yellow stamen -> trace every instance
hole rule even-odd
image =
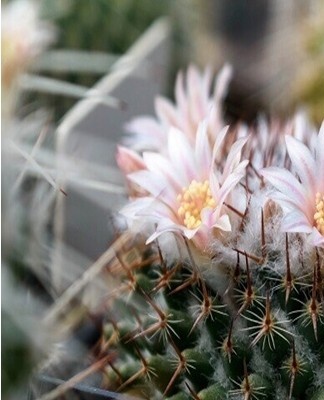
[[[315,203],[316,211],[314,215],[314,222],[315,226],[319,232],[323,235],[324,235],[324,194],[318,192],[316,195]]]
[[[208,180],[202,182],[198,182],[194,179],[187,188],[183,188],[182,193],[177,196],[177,200],[180,205],[178,209],[178,215],[183,219],[183,223],[186,227],[190,229],[194,229],[198,227],[201,223],[200,213],[204,207],[216,208],[216,203],[211,193]]]

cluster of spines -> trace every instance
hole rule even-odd
[[[317,252],[313,274],[298,278],[291,272],[288,236],[286,236],[286,273],[281,277],[260,263],[260,259],[267,256],[264,251],[258,261],[253,255],[237,250],[237,263],[228,273],[229,285],[222,297],[214,291],[204,279],[191,254],[189,244],[184,240],[188,253],[187,261],[180,261],[168,267],[157,244],[155,253],[146,256],[139,262],[128,266],[122,258],[117,256],[123,277],[120,289],[114,292],[114,311],[104,325],[102,343],[107,351],[117,351],[119,357],[110,361],[105,371],[108,388],[137,395],[143,398],[162,398],[175,400],[190,399],[200,400],[233,398],[252,399],[273,399],[274,388],[281,388],[287,399],[317,399],[321,390],[316,383],[316,366],[324,362],[323,262]],[[258,352],[265,364],[272,366],[273,376],[269,375],[266,369],[255,370],[253,358]],[[228,380],[221,381],[214,370],[219,361]],[[202,336],[208,337],[209,344],[204,348]],[[264,234],[262,233],[262,249],[264,249]]]

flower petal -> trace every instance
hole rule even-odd
[[[212,159],[212,154],[211,149],[209,143],[207,129],[207,121],[205,120],[200,123],[198,129],[196,138],[195,155],[197,163],[197,166],[199,169],[200,180],[205,180],[209,173],[210,168]]]
[[[217,157],[218,153],[220,150],[221,146],[228,131],[229,126],[226,126],[217,134],[214,145],[213,150],[213,164]]]
[[[264,169],[260,170],[260,174],[268,181],[278,190],[286,196],[291,199],[291,203],[295,205],[298,209],[307,215],[309,214],[308,200],[307,195],[305,190],[292,173],[284,169],[276,167],[271,167]]]
[[[223,214],[221,217],[217,218],[216,222],[214,223],[213,227],[219,229],[223,231],[230,231],[232,230],[231,225],[229,218],[230,217],[226,214]]]
[[[232,74],[232,67],[228,64],[226,64],[219,73],[215,82],[214,90],[214,94],[213,98],[211,102],[210,119],[210,133],[213,138],[217,138],[217,132],[215,132],[215,128],[219,128],[223,125],[222,110],[222,103],[227,93],[227,91]]]
[[[222,176],[222,181],[224,181],[234,170],[238,165],[240,161],[241,157],[241,152],[243,147],[249,138],[247,137],[239,139],[238,139],[231,147],[230,151],[227,157]]]
[[[141,171],[135,172],[126,176],[132,181],[148,192],[153,196],[160,199],[165,202],[172,207],[175,204],[176,194],[172,186],[168,182],[166,178],[160,175],[147,170],[143,170]]]
[[[308,189],[307,191],[312,199],[314,199],[316,192],[316,166],[315,161],[309,149],[301,142],[291,136],[286,135],[285,139],[288,153],[291,160],[294,168],[298,175],[301,180],[302,184]]]
[[[215,200],[218,199],[218,193],[220,186],[220,184],[218,178],[212,168],[210,171],[209,178],[209,182],[210,188],[212,195]]]
[[[175,96],[176,102],[180,110],[187,109],[187,103],[186,94],[184,86],[184,78],[183,73],[181,70],[177,75],[175,87]]]
[[[154,118],[147,116],[133,118],[131,121],[124,125],[124,129],[133,135],[125,138],[123,142],[128,146],[129,146],[136,150],[140,150],[147,149],[151,150],[155,149],[160,150],[165,142],[166,138],[166,133]]]
[[[212,80],[212,70],[210,66],[207,66],[204,71],[202,79],[202,85],[201,92],[203,97],[204,109],[207,110],[209,109],[209,94],[211,86]]]
[[[168,180],[177,191],[180,191],[184,185],[184,182],[181,182],[170,162],[168,159],[157,153],[149,152],[143,152],[143,159],[148,170],[164,177]]]
[[[192,120],[197,123],[206,116],[206,111],[204,102],[204,98],[202,95],[202,91],[201,87],[202,85],[201,78],[200,74],[198,70],[194,65],[190,65],[188,69],[187,78],[188,95],[189,99],[190,113]]]
[[[162,234],[168,232],[173,232],[184,235],[186,237],[190,240],[195,236],[198,231],[199,228],[193,229],[188,229],[183,226],[167,220],[162,220],[157,227],[155,232],[147,239],[146,244],[149,244]]]
[[[320,234],[320,233],[314,226],[311,234],[310,237],[310,238],[315,246],[319,247],[324,248],[324,236]]]
[[[156,113],[159,118],[165,127],[168,128],[172,126],[177,127],[179,127],[179,119],[178,115],[177,110],[173,104],[168,100],[165,98],[161,97],[157,97],[155,100],[155,107]]]
[[[142,158],[135,152],[134,151],[123,146],[117,146],[116,159],[117,164],[120,169],[122,170],[124,174],[128,174],[132,172],[146,168],[145,164]]]
[[[194,151],[184,133],[179,130],[175,128],[171,128],[169,132],[168,139],[168,150],[170,159],[175,171],[177,171],[183,182],[185,182],[185,187],[195,178],[196,174],[196,166],[195,162]]]
[[[312,232],[312,227],[309,222],[307,218],[302,212],[298,211],[292,211],[294,212],[290,212],[283,217],[282,224],[282,230],[285,232],[301,232],[308,233]]]
[[[317,146],[315,150],[316,159],[317,165],[317,170],[319,186],[318,190],[323,193],[324,191],[324,121],[323,121],[318,135],[317,142]]]
[[[235,187],[245,174],[245,170],[247,165],[249,161],[245,160],[240,163],[235,169],[232,174],[229,175],[225,180],[219,190],[217,195],[217,199],[216,200],[218,205],[222,205],[228,195],[233,188]]]
[[[214,215],[214,209],[207,207],[201,211],[201,220],[203,225],[210,229],[213,227],[214,223],[215,223],[213,213]]]
[[[191,122],[190,120],[189,105],[185,88],[184,81],[184,77],[182,71],[180,71],[177,76],[175,88],[175,96],[176,102],[179,112],[179,116],[181,123],[181,129],[182,129],[186,132],[191,132],[192,130]]]
[[[220,102],[226,96],[229,83],[230,80],[232,76],[233,70],[230,64],[225,64],[221,70],[218,75],[215,83],[214,94],[214,101],[216,104]]]
[[[119,212],[124,216],[129,219],[133,219],[137,216],[140,211],[149,207],[154,201],[155,200],[151,197],[144,197],[137,199],[124,206]]]

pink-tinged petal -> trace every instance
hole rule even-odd
[[[131,202],[122,208],[119,212],[122,215],[129,219],[133,219],[144,209],[146,209],[151,206],[151,205],[154,201],[155,200],[151,197],[142,197]]]
[[[191,132],[192,128],[189,110],[189,105],[187,97],[187,94],[185,90],[184,79],[183,73],[180,71],[177,76],[175,90],[175,98],[179,113],[178,114],[178,118],[180,119],[181,127],[185,132]]]
[[[180,109],[187,108],[187,101],[185,89],[184,84],[184,78],[183,73],[181,70],[177,75],[175,86],[175,99],[177,104]]]
[[[220,186],[220,184],[217,178],[215,173],[214,172],[212,168],[209,175],[209,182],[210,188],[212,195],[216,201],[217,198],[218,200],[218,193]]]
[[[298,211],[292,211],[285,215],[283,218],[281,227],[284,232],[299,232],[308,233],[312,232],[312,226],[309,222],[307,218],[302,212]]]
[[[200,227],[199,227],[195,229],[189,229],[181,227],[182,229],[182,233],[183,231],[184,236],[190,240],[194,238],[194,237],[200,229]]]
[[[232,174],[229,175],[225,180],[219,190],[216,199],[217,205],[222,205],[228,195],[231,191],[239,182],[245,174],[245,170],[247,165],[248,165],[249,160],[245,160],[240,163],[235,169]]]
[[[201,91],[203,99],[204,109],[207,110],[209,109],[209,96],[212,80],[212,70],[210,66],[207,66],[204,71],[202,79],[202,84]]]
[[[304,112],[299,111],[296,115],[294,119],[294,126],[293,133],[294,137],[300,141],[304,141],[305,139],[305,133],[308,133],[309,129],[309,127],[307,121],[307,117],[306,117]]]
[[[233,71],[232,67],[228,64],[225,64],[218,75],[218,76],[215,83],[214,94],[214,101],[216,104],[222,101],[222,99],[226,96],[228,88],[229,82],[231,79]]]
[[[289,210],[290,210],[296,209],[296,204],[294,199],[278,191],[275,191],[275,189],[271,189],[273,190],[270,192],[268,197],[270,198],[279,204],[280,204],[280,206]]]
[[[322,192],[323,194],[324,190],[324,122],[323,120],[318,136],[317,141],[317,145],[315,150],[317,167],[318,180],[319,184],[318,191]]]
[[[146,244],[148,244],[152,242],[163,233],[172,232],[183,235],[184,236],[190,240],[195,236],[198,231],[198,228],[194,229],[188,229],[181,225],[173,223],[172,221],[167,221],[165,220],[159,224],[155,232],[147,239]]]
[[[222,176],[222,178],[223,182],[226,178],[226,177],[230,175],[238,165],[240,161],[241,157],[242,148],[246,143],[248,139],[248,137],[244,138],[238,139],[231,147],[230,151],[227,157]]]
[[[130,180],[138,185],[149,193],[156,198],[158,198],[165,202],[171,206],[175,204],[176,194],[174,190],[165,177],[156,174],[150,171],[143,170],[130,174],[127,176]]]
[[[276,202],[282,207],[290,211],[296,211],[296,205],[294,199],[277,191],[270,194],[269,197]],[[309,208],[306,212],[301,211],[305,217],[306,218],[307,218],[309,224],[312,225],[313,223],[314,210],[313,208]]]
[[[172,164],[182,180],[186,184],[183,186],[187,186],[196,176],[196,166],[194,154],[194,150],[189,143],[187,138],[184,133],[175,128],[171,128],[169,131],[168,140],[168,150],[170,159]]]
[[[126,131],[133,135],[125,138],[123,142],[127,145],[137,150],[150,149],[150,150],[155,149],[160,150],[166,140],[167,136],[164,129],[158,124],[156,120],[151,117],[143,116],[145,117],[141,117],[135,118],[128,123],[124,125]]]
[[[213,149],[213,155],[212,160],[213,158],[213,163],[217,158],[218,152],[219,152],[222,145],[225,137],[228,131],[229,126],[225,126],[216,136],[216,137]]]
[[[249,127],[243,123],[241,123],[237,128],[237,138],[239,139],[243,138],[247,138],[251,143],[253,141],[248,137],[249,135]]]
[[[204,208],[201,212],[201,217],[202,225],[206,226],[210,230],[213,226],[215,222],[214,217],[214,209],[207,207],[209,208]]]
[[[179,118],[177,112],[177,110],[173,104],[168,100],[162,97],[157,97],[155,100],[155,107],[156,113],[159,118],[165,127],[171,127],[169,126],[179,127]]]
[[[200,177],[201,180],[205,180],[209,173],[210,168],[212,159],[212,154],[209,142],[207,131],[207,121],[205,120],[199,124],[196,139],[195,153],[197,164],[198,169],[199,167]]]
[[[145,208],[144,208],[138,212],[138,216],[145,217],[149,219],[153,219],[157,222],[160,223],[160,221],[167,221],[171,220],[173,224],[178,222],[178,218],[175,214],[172,208],[171,208],[166,204],[162,202],[157,199],[153,199],[153,201]]]
[[[203,95],[202,88],[202,79],[198,70],[195,66],[191,65],[188,69],[187,78],[188,95],[189,99],[190,114],[193,121],[197,123],[202,119],[206,117],[206,113],[209,105],[205,104],[205,99]]]
[[[223,214],[221,217],[217,218],[213,226],[215,228],[219,229],[223,231],[227,231],[228,232],[232,230],[231,225],[229,218],[230,217],[226,214]]]
[[[118,166],[122,171],[124,174],[128,174],[139,170],[146,169],[145,163],[144,162],[142,158],[135,152],[130,149],[127,148],[122,146],[117,146],[116,161]]]
[[[210,129],[209,131],[213,138],[217,138],[217,132],[215,132],[215,128],[219,128],[223,125],[222,106],[223,100],[227,93],[229,82],[231,78],[232,73],[232,69],[227,63],[219,73],[215,82],[214,93],[213,99],[211,103],[210,122]]]
[[[324,236],[320,234],[320,233],[314,226],[311,234],[310,237],[315,247],[316,246],[317,247],[324,248]]]
[[[147,239],[146,244],[148,244],[152,242],[162,234],[166,232],[179,232],[181,231],[181,227],[173,221],[167,218],[164,218],[158,222],[155,232]]]
[[[307,193],[298,180],[291,173],[284,169],[276,167],[271,167],[264,169],[260,170],[260,174],[270,183],[278,190],[286,196],[291,199],[291,203],[295,205],[298,209],[307,215],[309,214],[308,199]]]
[[[170,163],[168,159],[157,153],[147,152],[143,152],[143,159],[145,163],[145,167],[150,171],[163,176],[167,179],[174,188],[179,191],[183,188],[184,184],[179,178],[175,172],[173,167]]]
[[[162,136],[166,136],[164,131],[155,119],[149,116],[141,116],[143,117],[138,117],[133,119],[129,122],[124,125],[124,127],[127,132],[134,133],[150,135],[159,137]]]
[[[295,170],[300,178],[303,185],[306,186],[309,196],[313,199],[316,193],[315,189],[316,185],[316,166],[315,161],[309,149],[302,143],[296,139],[290,136],[285,137],[286,140],[287,150]]]

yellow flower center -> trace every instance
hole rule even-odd
[[[314,215],[314,222],[316,227],[321,234],[324,235],[324,194],[320,193],[317,193],[316,196],[315,205],[316,203],[316,211]]]
[[[195,180],[193,180],[188,187],[182,189],[182,193],[177,196],[177,199],[180,205],[178,209],[178,214],[181,219],[183,219],[183,223],[186,227],[190,229],[194,229],[198,227],[201,223],[201,219],[200,214],[202,209],[207,207],[214,208],[216,207],[216,203],[212,196],[208,180],[206,180],[203,182],[198,182]]]

